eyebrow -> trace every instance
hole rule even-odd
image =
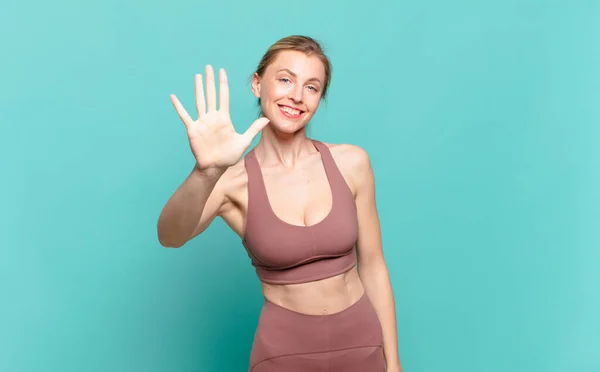
[[[277,71],[278,72],[286,72],[295,77],[297,77],[297,75],[293,72],[290,70],[286,68],[284,68]],[[316,81],[322,84],[320,80],[318,78],[314,77],[307,80],[310,81]]]

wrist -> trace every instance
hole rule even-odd
[[[197,164],[194,166],[193,173],[194,173],[203,177],[208,178],[220,178],[220,176],[224,174],[227,169],[227,167],[215,167],[203,168],[199,168]]]

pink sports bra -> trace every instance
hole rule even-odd
[[[358,235],[358,225],[356,205],[353,195],[335,162],[326,144],[312,139],[315,148],[319,151],[332,193],[332,207],[328,215],[321,221],[313,225],[302,226],[286,223],[276,216],[269,202],[261,169],[253,149],[244,158],[248,179],[248,207],[245,234],[242,242],[261,281],[274,284],[292,284],[320,280],[345,272],[356,265],[356,254],[355,245]]]

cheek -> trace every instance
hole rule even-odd
[[[308,94],[306,100],[306,104],[313,112],[319,107],[321,99],[320,95],[316,94]]]
[[[276,98],[286,97],[288,96],[292,88],[291,89],[291,84],[288,85],[284,84],[276,84],[275,86],[274,84],[272,91],[274,96],[278,97]]]
[[[261,90],[261,96],[264,98],[269,98],[273,99],[275,98],[279,98],[286,95],[288,91],[287,87],[281,84],[271,84],[267,85],[263,85],[262,89]]]

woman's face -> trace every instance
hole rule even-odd
[[[262,77],[255,74],[253,78],[252,89],[255,97],[260,98],[264,116],[270,120],[270,125],[283,132],[293,133],[303,128],[310,120],[319,106],[323,85],[325,81],[325,70],[322,62],[315,56],[309,56],[302,52],[292,51],[281,51],[274,62],[267,67]]]

